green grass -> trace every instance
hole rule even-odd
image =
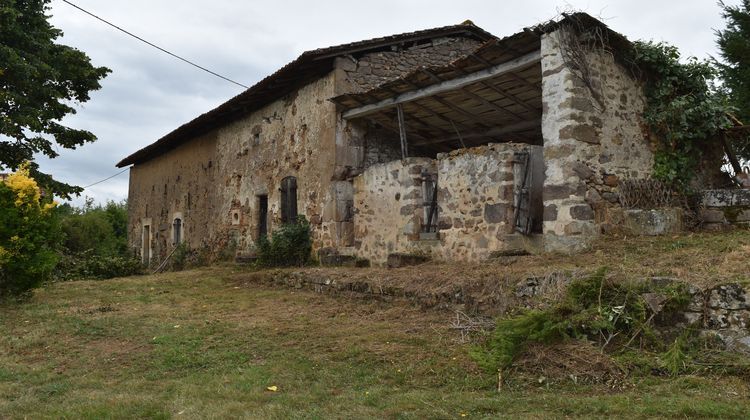
[[[427,312],[399,304],[376,303],[291,290],[235,286],[232,267],[217,268],[99,282],[87,281],[54,284],[37,291],[28,303],[0,305],[0,418],[329,418],[423,418],[570,417],[703,417],[746,418],[750,416],[749,385],[738,378],[679,377],[675,379],[643,378],[624,391],[612,391],[603,386],[559,385],[545,387],[523,384],[496,393],[494,378],[478,370],[468,355],[469,345],[458,343],[456,333],[450,329],[451,313]],[[278,386],[278,392],[267,391],[268,386]]]

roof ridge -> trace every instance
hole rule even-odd
[[[305,51],[295,59],[259,81],[249,88],[199,116],[173,130],[154,142],[142,148],[121,160],[115,166],[120,167],[141,162],[149,158],[152,152],[165,151],[177,146],[181,137],[204,135],[219,118],[230,118],[237,113],[246,111],[253,107],[261,107],[274,98],[283,96],[291,85],[307,82],[304,77],[291,81],[294,83],[284,82],[283,77],[302,70],[310,70],[313,75],[330,71],[325,65],[323,70],[319,69],[326,60],[339,55],[370,50],[383,46],[420,39],[429,36],[469,33],[482,41],[497,38],[492,34],[475,25],[458,24],[397,34]],[[274,82],[279,82],[277,87]]]

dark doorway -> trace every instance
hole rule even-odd
[[[268,195],[258,195],[258,239],[267,237],[268,229],[267,221],[268,211]]]
[[[282,179],[280,191],[281,193],[281,215],[282,223],[287,224],[292,223],[296,223],[297,219],[297,182],[295,177],[291,176]]]

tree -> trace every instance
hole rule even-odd
[[[32,162],[34,154],[41,153],[52,158],[57,156],[54,143],[64,148],[73,149],[85,143],[95,141],[96,137],[88,131],[71,128],[60,123],[64,116],[77,113],[73,106],[90,100],[89,92],[97,90],[101,87],[99,82],[111,71],[105,67],[94,67],[85,53],[74,48],[56,43],[62,32],[49,24],[47,12],[49,0],[3,0],[0,4],[0,169],[16,170],[25,162]],[[65,198],[70,198],[71,194],[80,194],[81,188],[54,181],[50,176],[41,173],[33,162],[27,169],[44,189]]]
[[[727,6],[723,1],[719,3],[722,9],[722,15],[726,21],[726,29],[716,31],[717,37],[717,42],[723,62],[715,62],[720,70],[723,81],[732,105],[736,108],[737,117],[745,124],[750,124],[750,0],[742,0],[738,6]],[[733,139],[733,143],[736,153],[746,159],[750,159],[750,140],[746,137]]]
[[[59,206],[57,210],[63,235],[63,247],[66,254],[74,255],[88,252],[98,256],[127,256],[127,206],[126,202],[119,203],[109,200],[105,206],[100,205],[94,206],[93,199],[87,198],[84,207],[78,209],[65,205]]]
[[[57,251],[60,235],[53,209],[55,204],[48,195],[43,197],[35,180],[30,177],[28,165],[22,165],[17,172],[11,175],[4,182],[0,182],[0,296],[17,295],[26,292],[49,278],[57,262]]]

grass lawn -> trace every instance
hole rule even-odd
[[[541,387],[531,384],[507,388],[501,393],[495,392],[496,378],[479,371],[468,356],[469,344],[460,344],[457,333],[450,329],[451,313],[416,309],[401,303],[368,302],[293,290],[238,286],[231,280],[239,269],[225,266],[184,272],[112,280],[59,283],[37,290],[29,303],[0,305],[0,418],[371,418],[604,417],[750,417],[750,386],[742,379],[694,377],[632,379],[633,385],[622,391],[607,390],[604,386],[564,385]]]

